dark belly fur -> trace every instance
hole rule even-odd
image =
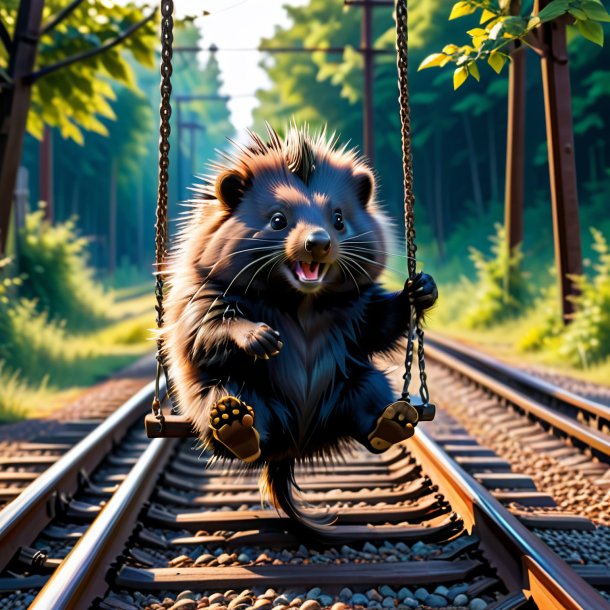
[[[203,363],[202,374],[209,379],[220,380],[226,389],[252,406],[255,412],[255,425],[261,436],[262,458],[273,459],[278,456],[307,457],[344,439],[361,436],[358,431],[371,429],[378,412],[392,400],[389,384],[383,375],[373,367],[367,354],[358,345],[359,325],[366,307],[367,298],[361,299],[330,308],[305,300],[293,312],[287,312],[260,301],[240,301],[240,306],[247,310],[249,319],[266,323],[280,333],[284,346],[278,355],[268,360],[256,360],[238,351],[223,355],[226,359],[211,358]]]

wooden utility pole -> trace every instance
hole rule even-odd
[[[54,218],[53,179],[53,162],[52,139],[52,130],[46,125],[44,129],[43,139],[40,144],[39,148],[40,152],[39,165],[40,200],[46,202],[46,206],[45,210],[47,220],[52,222]]]
[[[523,242],[524,186],[525,124],[526,100],[525,96],[526,56],[525,49],[520,42],[516,42],[511,55],[511,61],[509,67],[509,80],[506,157],[505,198],[505,227],[510,252]],[[512,0],[510,10],[512,15],[519,15],[521,10],[521,0]]]
[[[361,37],[361,46],[360,51],[363,55],[364,67],[363,112],[363,143],[364,151],[371,163],[374,163],[375,144],[374,137],[374,62],[375,50],[373,46],[373,8],[393,6],[395,2],[386,0],[344,0],[344,4],[348,6],[362,6]]]
[[[111,168],[109,202],[109,228],[108,251],[108,272],[115,273],[117,266],[117,175],[118,169],[116,159],[112,159]]]
[[[577,295],[577,289],[570,276],[582,275],[581,243],[574,145],[570,79],[566,35],[567,16],[541,25],[541,39],[543,54],[541,62],[544,96],[552,209],[556,263],[560,290],[563,320],[567,322],[574,311],[574,304],[570,297]],[[536,11],[542,10],[551,0],[536,0]]]
[[[8,85],[0,88],[0,255],[5,252],[9,230],[11,210],[18,169],[21,158],[24,137],[31,94],[31,85],[24,78],[33,72],[36,58],[44,0],[25,0],[20,2],[14,33],[7,72],[7,76],[10,80]]]
[[[363,140],[364,150],[370,161],[373,165],[375,148],[374,143],[374,57],[372,51],[373,42],[372,3],[369,1],[362,4],[361,42],[364,64],[364,79],[363,102],[364,107],[363,118]]]

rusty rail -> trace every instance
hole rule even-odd
[[[535,419],[570,438],[578,444],[587,448],[602,461],[610,462],[610,436],[576,420],[580,412],[596,419],[601,426],[610,421],[610,407],[594,402],[508,366],[501,362],[455,342],[434,335],[428,340],[427,354],[428,358],[441,364],[506,400]],[[544,398],[544,403],[531,397],[532,393]]]
[[[69,501],[71,496],[88,473],[92,472],[105,456],[125,435],[132,424],[148,410],[154,388],[154,381],[138,392],[23,490],[24,491],[0,512],[0,547],[4,549],[13,549],[16,553],[21,546],[28,545],[31,541]],[[13,557],[5,552],[0,555],[0,570],[5,568]]]

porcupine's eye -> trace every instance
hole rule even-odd
[[[335,229],[339,231],[343,230],[345,226],[343,216],[341,210],[336,210],[333,215],[334,225]]]
[[[270,226],[275,230],[281,230],[287,226],[287,220],[285,216],[281,212],[277,212],[271,217],[270,222]]]

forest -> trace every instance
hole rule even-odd
[[[412,0],[409,4],[410,87],[419,265],[435,276],[441,286],[441,300],[430,322],[472,330],[482,342],[513,334],[520,350],[552,352],[554,360],[583,368],[599,362],[606,366],[610,341],[610,217],[606,211],[610,192],[610,52],[602,44],[607,14],[602,5],[601,25],[586,37],[578,27],[568,27],[576,162],[585,276],[573,279],[581,287],[578,316],[566,331],[560,320],[553,268],[553,240],[540,60],[535,53],[527,51],[524,240],[517,252],[506,251],[502,226],[506,151],[507,65],[498,71],[486,65],[454,91],[453,69],[418,69],[426,58],[451,43],[467,44],[479,22],[478,13],[450,20],[451,4],[437,0]],[[79,270],[72,275],[86,277],[91,298],[82,302],[93,330],[104,315],[87,301],[113,308],[107,291],[152,285],[157,180],[159,79],[155,21],[148,21],[145,9],[126,4],[119,14],[109,12],[103,3],[94,3],[97,18],[115,27],[144,18],[143,26],[123,44],[102,55],[47,76],[35,86],[22,162],[29,174],[30,215],[18,241],[18,278],[7,279],[3,294],[21,277],[44,277],[58,256]],[[311,0],[301,7],[287,6],[289,26],[277,28],[271,37],[261,40],[260,47],[345,47],[344,52],[260,53],[260,63],[272,85],[257,92],[253,129],[262,129],[266,120],[280,131],[290,120],[339,133],[341,140],[362,148],[363,62],[360,46],[361,8],[323,0]],[[170,198],[171,234],[175,229],[190,186],[234,135],[227,96],[218,59],[222,49],[195,54],[178,48],[209,47],[215,43],[202,18],[181,21],[175,35]],[[401,241],[403,200],[400,131],[396,78],[395,33],[391,6],[379,6],[373,12],[375,166],[380,184],[379,198],[396,224],[395,256],[390,261],[390,283],[405,275]],[[38,291],[15,289],[26,301],[16,318],[27,329],[30,314],[58,325],[59,333],[80,333],[88,318],[70,312],[69,298],[64,300],[67,309],[50,312],[44,308],[46,288]],[[57,29],[63,44],[71,39],[75,47],[90,44],[95,35],[79,19],[79,9]],[[58,36],[46,36],[39,55],[43,68],[61,52]],[[78,244],[69,252],[57,248],[48,268],[39,264],[47,244],[63,239]],[[52,198],[38,210],[36,202],[42,199],[41,166],[52,167]],[[0,356],[18,363],[8,372],[24,368],[6,348]],[[68,361],[78,360],[83,352],[79,346]],[[532,2],[523,2],[522,14],[532,11]],[[53,345],[58,337],[52,334],[43,341]],[[50,0],[48,11],[53,11],[58,1]],[[44,357],[37,379],[44,377]],[[29,247],[40,247],[28,258]],[[504,290],[509,276],[512,290]]]

